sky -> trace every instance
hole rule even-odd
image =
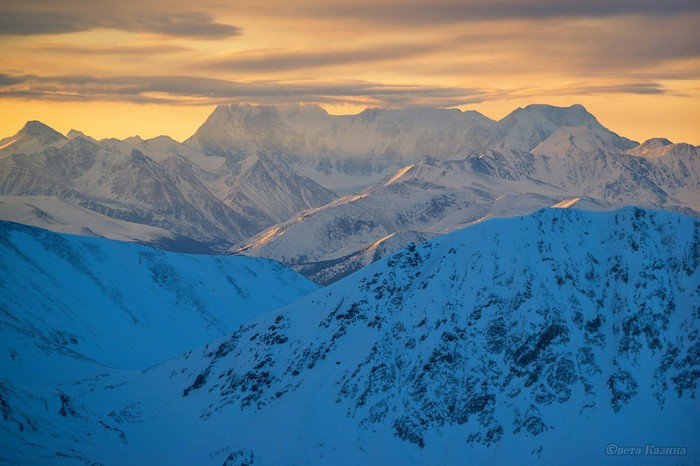
[[[612,131],[640,142],[655,136],[700,145],[700,0],[369,0],[234,0],[147,0],[0,0],[0,138],[14,134],[29,120],[39,120],[64,133],[73,128],[97,138],[168,135],[180,141],[190,137],[219,103],[317,103],[333,114],[355,114],[368,107],[436,107],[478,111],[498,120],[517,108],[536,102],[564,106],[581,103]]]

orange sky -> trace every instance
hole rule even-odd
[[[315,0],[279,1],[195,2],[152,0],[145,11],[141,1],[13,0],[0,3],[0,138],[15,133],[27,120],[38,119],[65,133],[73,127],[97,138],[168,135],[181,140],[191,135],[217,104],[233,102],[267,103],[318,102],[332,113],[355,113],[367,106],[384,107],[428,106],[473,109],[495,119],[531,102],[561,105],[582,104],[612,131],[636,140],[662,136],[677,142],[700,143],[700,2],[683,0],[612,2],[605,0],[463,0],[407,1],[343,0],[331,2]]]

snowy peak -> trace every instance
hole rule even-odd
[[[537,104],[516,110],[498,122],[498,126],[493,137],[493,143],[498,147],[515,149],[528,151],[533,149],[554,133],[560,128],[566,128],[587,127],[597,132],[610,132],[599,123],[597,119],[582,106],[578,104],[567,107],[558,107]],[[633,147],[636,143],[612,134],[618,139],[617,143],[627,148]]]
[[[580,126],[578,127],[561,127],[531,151],[532,153],[540,155],[576,157],[584,154],[599,151],[610,153],[621,153],[630,147],[630,141],[626,140],[607,130],[599,128],[594,128],[586,126]]]
[[[655,149],[666,146],[674,144],[669,140],[665,138],[651,138],[640,145],[640,148],[649,150],[650,149]]]
[[[75,129],[71,129],[67,134],[66,137],[70,140],[77,138],[87,139],[88,140],[92,142],[97,143],[97,140],[87,135],[81,131]]]
[[[44,144],[49,144],[58,140],[66,139],[65,136],[39,121],[33,120],[35,121],[28,121],[18,134],[18,135],[37,139]]]
[[[389,156],[409,158],[421,157],[436,152],[440,155],[448,149],[454,153],[459,137],[463,146],[465,132],[493,122],[476,112],[462,112],[458,110],[425,109],[421,108],[396,110],[380,109],[368,109],[356,115],[331,116],[318,106],[255,106],[231,105],[218,107],[207,120],[186,143],[213,155],[227,155],[240,158],[246,155],[254,155],[256,151],[277,152],[317,160],[325,155],[358,159],[374,156]]]
[[[498,122],[507,125],[517,122],[523,123],[527,121],[535,121],[539,123],[543,126],[547,123],[556,126],[566,126],[570,127],[581,126],[590,126],[592,127],[601,126],[597,119],[580,104],[574,104],[568,107],[560,107],[544,104],[532,104],[522,108],[518,108]]]
[[[697,156],[698,152],[697,147],[684,143],[679,143],[675,144],[664,138],[654,138],[648,140],[636,147],[627,150],[626,153],[632,155],[652,159],[660,158],[668,156],[674,156],[682,158],[691,159]]]
[[[332,201],[337,197],[333,192],[326,189],[312,180],[296,173],[281,156],[260,153],[256,156],[250,157],[240,162],[240,172],[228,182],[230,191],[224,198],[224,202],[243,215],[249,214],[252,222],[256,224],[259,231],[272,224],[278,223],[288,219],[300,212],[309,209],[319,207]],[[256,212],[255,216],[249,213]]]
[[[258,152],[289,152],[284,150],[284,126],[282,118],[276,107],[270,106],[235,105],[223,105],[217,107],[192,137],[185,141],[185,144],[199,150],[205,154],[230,158],[234,160],[241,160]]]
[[[0,140],[0,157],[6,155],[22,153],[31,154],[35,153],[50,147],[60,147],[65,144],[68,140],[65,136],[39,121],[28,121],[20,131],[13,136]]]

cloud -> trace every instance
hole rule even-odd
[[[79,46],[63,44],[40,44],[22,47],[21,50],[35,52],[47,52],[53,54],[82,55],[141,55],[170,54],[191,51],[190,47],[166,44],[158,45],[126,45],[106,47],[102,46]]]
[[[14,76],[2,73],[0,73],[0,88],[13,86],[16,85],[24,83],[24,77],[18,76]]]
[[[255,50],[208,56],[190,64],[191,70],[206,69],[216,72],[235,72],[241,74],[267,74],[276,75],[305,70],[315,70],[347,76],[348,70],[366,78],[372,73],[422,77],[455,76],[489,80],[485,76],[538,75],[565,77],[629,75],[644,72],[647,79],[658,80],[653,71],[669,70],[668,63],[700,58],[700,28],[696,27],[700,15],[689,15],[682,17],[649,17],[637,16],[614,19],[602,18],[594,20],[524,21],[509,23],[476,22],[463,29],[457,28],[413,34],[414,38],[406,39],[407,34],[386,34],[363,38],[363,46],[354,45],[358,40],[324,41],[321,36],[315,45],[261,50]],[[688,65],[692,70],[684,71],[675,66],[674,74],[700,75],[700,67]]]
[[[378,62],[393,62],[417,57],[431,52],[440,51],[442,44],[411,43],[409,44],[378,44],[374,46],[359,48],[331,49],[307,51],[274,50],[239,53],[233,55],[206,59],[196,64],[196,67],[205,67],[209,69],[257,73],[296,70],[355,64],[366,64]]]
[[[188,76],[126,76],[103,78],[88,76],[40,76],[30,75],[16,76],[0,74],[0,98],[27,99],[53,101],[102,101],[183,105],[209,105],[234,102],[279,104],[286,103],[346,103],[388,107],[453,107],[493,100],[504,100],[530,96],[618,94],[663,94],[668,92],[661,84],[652,82],[640,82],[605,85],[573,85],[568,87],[503,90],[475,87],[465,88],[422,85],[398,85],[354,80],[332,81],[265,81],[243,82]]]
[[[557,18],[596,18],[616,16],[652,16],[656,17],[680,15],[700,12],[700,3],[694,0],[586,0],[503,0],[499,1],[485,0],[438,0],[427,2],[421,0],[405,1],[393,1],[357,0],[359,1],[321,2],[304,2],[302,7],[296,6],[295,10],[302,14],[330,18],[355,18],[364,21],[408,25],[429,25],[468,22],[511,20],[543,20]]]
[[[494,28],[488,24],[473,25],[468,32],[443,39],[444,49],[450,51],[447,56],[437,57],[426,66],[414,69],[426,76],[520,76],[525,83],[533,76],[555,78],[561,80],[578,79],[584,77],[611,79],[616,78],[652,80],[656,81],[669,77],[691,79],[700,77],[700,68],[696,65],[700,57],[700,28],[694,27],[699,17],[691,16],[684,18],[667,18],[655,19],[635,17],[617,21],[610,20],[592,21],[560,21],[543,27],[527,22],[514,23],[502,28]],[[393,68],[408,73],[412,64],[408,61],[405,68],[400,64]],[[668,34],[669,30],[676,30],[678,34]]]
[[[76,32],[88,30],[94,28],[97,21],[93,21],[73,15],[55,12],[7,11],[2,11],[0,14],[0,35],[32,35],[59,34]]]
[[[583,84],[563,86],[558,88],[548,89],[547,94],[552,96],[589,95],[614,94],[658,95],[665,94],[676,94],[666,88],[662,84],[655,82],[633,82],[626,83],[603,85],[597,85]]]
[[[395,85],[358,81],[306,81],[302,82],[274,81],[240,82],[199,77],[177,76],[128,76],[105,78],[86,76],[38,76],[32,75],[18,76],[0,75],[0,98],[29,99],[55,101],[115,101],[145,103],[163,103],[179,105],[208,105],[225,102],[273,103],[306,102],[322,103],[357,102],[372,103],[376,105],[401,106],[425,105],[442,107],[462,105],[482,101],[490,91],[473,88],[458,88],[412,85]]]
[[[141,14],[108,13],[98,14],[75,12],[47,11],[9,10],[4,11],[0,10],[0,36],[21,36],[61,34],[87,31],[102,28],[141,33],[153,33],[166,36],[212,39],[241,35],[241,29],[236,26],[215,22],[209,14],[201,12],[188,12]]]
[[[241,35],[241,29],[236,26],[214,22],[209,14],[198,12],[186,12],[184,13],[177,13],[154,15],[138,16],[126,19],[112,19],[104,21],[105,27],[133,32],[152,32],[170,36],[201,38],[220,38]]]

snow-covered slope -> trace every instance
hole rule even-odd
[[[538,155],[563,156],[574,157],[589,153],[600,151],[607,152],[621,153],[628,149],[633,145],[629,141],[614,134],[609,131],[598,128],[591,128],[583,126],[577,127],[562,127],[558,129],[533,149],[532,153]]]
[[[112,367],[143,369],[231,331],[252,318],[295,300],[317,288],[313,283],[277,263],[263,259],[185,255],[163,252],[149,247],[101,239],[65,235],[7,222],[0,222],[0,266],[4,272],[0,280],[0,371],[3,378],[11,378],[16,382],[40,381],[47,377],[65,380],[76,374],[62,373],[61,357],[69,357],[78,362],[90,361]],[[59,366],[49,367],[36,361],[49,356],[59,360]]]
[[[700,459],[696,438],[700,423],[697,381],[700,370],[700,222],[692,217],[628,207],[618,212],[594,213],[563,209],[544,210],[527,217],[488,221],[403,250],[295,303],[245,325],[231,335],[138,374],[116,372],[75,383],[64,383],[37,393],[5,384],[2,393],[3,457],[19,463],[188,464],[464,464],[465,459],[476,464],[622,464],[694,463]],[[649,454],[659,447],[672,449],[683,456]],[[635,456],[619,456],[623,448],[640,448]]]
[[[35,153],[50,147],[60,148],[69,141],[66,137],[39,121],[29,121],[25,125],[19,132],[12,136],[0,140],[0,158],[17,153]]]

